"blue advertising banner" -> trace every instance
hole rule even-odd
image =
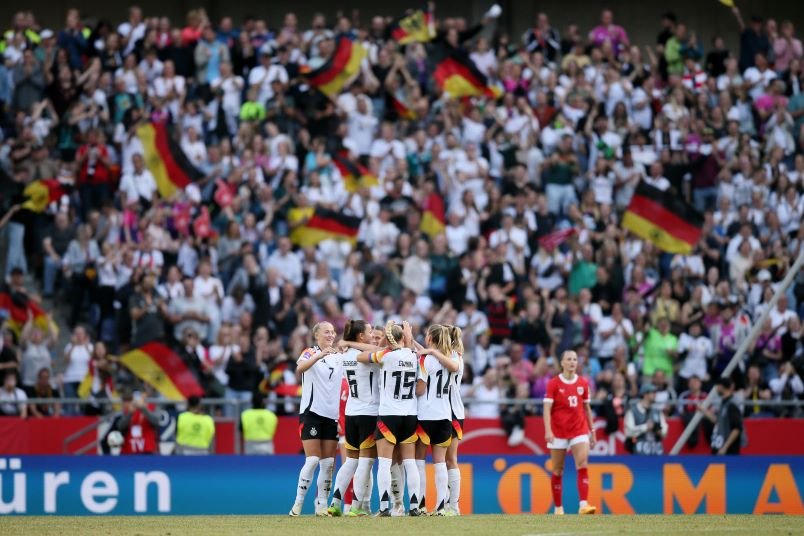
[[[0,459],[0,514],[119,515],[156,514],[286,514],[294,499],[299,470],[303,463],[302,456],[247,457],[243,456],[185,457],[96,457],[29,456]],[[604,513],[627,514],[683,513],[804,514],[800,490],[804,482],[804,458],[800,457],[616,457],[593,460],[589,467],[589,501]],[[462,484],[461,513],[546,513],[552,508],[548,458],[526,456],[468,456],[461,459]],[[569,461],[564,478],[564,505],[571,512],[577,503],[576,474]],[[432,468],[428,466],[428,492],[434,492]],[[305,512],[312,513],[314,497],[307,497]]]

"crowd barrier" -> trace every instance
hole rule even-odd
[[[303,463],[302,456],[133,457],[22,456],[0,458],[0,515],[121,515],[156,514],[207,515],[286,514],[295,496],[299,468]],[[688,457],[614,457],[594,460],[589,467],[589,500],[607,514],[804,514],[800,491],[804,481],[804,457],[722,457],[692,456]],[[461,461],[462,483],[461,508],[462,514],[547,514],[551,508],[549,461],[545,456],[462,456]],[[564,501],[570,511],[577,503],[574,468],[570,462],[565,473]],[[428,504],[433,504],[434,485],[432,467],[428,467]],[[312,513],[313,497],[308,497],[304,513]]]
[[[100,423],[97,417],[64,417],[60,418],[36,419],[0,418],[0,455],[96,453],[97,449],[91,444],[104,429],[93,430],[92,423]],[[512,448],[498,420],[493,419],[465,419],[461,453],[468,454],[538,455],[546,453],[543,420],[539,417],[527,417],[524,442]],[[753,418],[744,420],[747,442],[742,453],[757,455],[804,455],[804,419]],[[215,453],[220,454],[236,454],[242,452],[240,446],[241,436],[236,422],[232,419],[216,418]],[[274,439],[276,454],[298,454],[302,450],[298,433],[298,420],[294,417],[280,417],[276,435]],[[627,454],[624,445],[625,437],[622,428],[613,434],[605,434],[605,422],[599,419],[596,423],[598,441],[591,453],[596,456],[619,455]],[[160,412],[160,437],[164,452],[169,452],[175,437],[176,411],[171,407]],[[683,430],[683,424],[679,418],[669,418],[669,434],[663,443],[667,453]],[[696,447],[683,449],[682,454],[710,454],[708,439],[701,432]],[[70,442],[65,441],[82,429],[90,431]]]

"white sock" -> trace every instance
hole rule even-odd
[[[380,498],[380,511],[390,510],[392,477],[391,478],[392,459],[379,457],[378,462],[377,481]]]
[[[425,501],[426,497],[427,486],[426,469],[426,460],[415,460],[417,470],[419,477],[419,490],[418,497],[419,499],[417,507],[424,508],[426,505]]]
[[[372,493],[374,485],[374,477],[373,473],[369,467],[369,480],[367,486],[365,490],[364,499],[361,508],[367,512],[371,512],[371,501]]]
[[[295,501],[296,504],[303,504],[315,471],[315,470],[319,463],[319,457],[314,456],[306,457],[305,462],[300,472],[297,487],[297,493]]]
[[[436,506],[435,511],[437,511],[445,508],[447,504],[448,486],[448,474],[447,467],[445,462],[442,462],[434,464],[436,489]]]
[[[360,508],[362,508],[362,502],[370,498],[372,488],[371,487],[372,466],[373,466],[375,460],[372,458],[362,457],[358,459],[358,463],[354,478],[354,496]]]
[[[334,457],[330,457],[319,460],[319,473],[317,482],[318,490],[317,501],[319,506],[325,506],[328,502],[330,492],[332,484],[332,475],[334,467]]]
[[[584,500],[581,500],[580,503],[580,508],[584,508],[588,506],[588,502]]]
[[[339,469],[336,476],[335,483],[335,488],[332,503],[335,506],[341,507],[343,497],[350,482],[353,478],[358,465],[358,459],[352,458],[347,458]]]
[[[449,498],[450,507],[457,512],[460,496],[461,474],[459,469],[448,469],[448,476]]]
[[[419,473],[416,464],[416,460],[412,459],[403,460],[407,482],[407,488],[410,501],[410,509],[417,508],[418,502],[418,498],[417,494],[420,488]]]
[[[391,488],[392,498],[395,505],[403,504],[404,475],[399,464],[392,464],[391,469]]]

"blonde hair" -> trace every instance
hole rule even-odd
[[[562,363],[565,358],[570,356],[573,355],[576,357],[576,362],[578,358],[577,354],[578,353],[573,350],[567,350],[562,353],[558,363],[560,373],[563,373],[564,369]]]
[[[449,328],[446,326],[438,324],[433,324],[428,329],[427,334],[436,349],[446,356],[450,356],[452,351],[452,342]]]
[[[447,325],[447,329],[448,329],[451,340],[451,344],[452,350],[456,352],[461,355],[463,355],[465,350],[462,339],[462,331],[460,327],[453,325]]]
[[[323,327],[325,325],[333,326],[330,322],[326,321],[322,321],[315,324],[312,329],[312,333],[313,341],[316,345],[318,344],[317,337],[319,332]]]
[[[384,330],[387,341],[392,348],[401,348],[401,341],[404,335],[402,327],[390,320],[386,325]]]

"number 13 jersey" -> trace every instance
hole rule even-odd
[[[561,375],[552,378],[548,383],[544,402],[552,402],[551,415],[552,434],[557,438],[569,440],[589,433],[588,422],[585,410],[584,404],[590,402],[590,392],[588,383],[586,379],[576,374],[572,380],[567,380]]]
[[[361,351],[354,349],[349,349],[341,354],[344,372],[344,376],[348,383],[348,399],[346,404],[345,415],[352,416],[364,415],[377,416],[380,397],[380,379],[381,371],[376,365],[366,364],[357,362],[356,357]]]
[[[316,362],[313,366],[302,374],[302,392],[300,408],[300,414],[309,411],[323,417],[338,421],[339,416],[340,394],[343,372],[341,355],[331,354]],[[317,347],[312,347],[304,350],[298,359],[297,363],[310,359],[321,350]]]
[[[381,380],[379,412],[379,416],[417,416],[417,399],[415,395],[415,388],[418,377],[418,368],[419,364],[417,356],[413,351],[407,348],[403,348],[395,350],[381,350],[370,354],[370,362],[381,366],[380,376]]]

